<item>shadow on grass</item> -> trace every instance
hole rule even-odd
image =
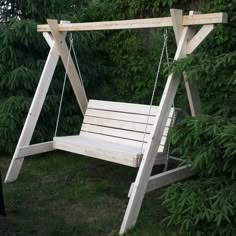
[[[0,235],[45,235],[62,235],[103,236],[113,236],[118,235],[119,228],[128,202],[127,194],[131,183],[134,181],[137,170],[127,167],[103,161],[62,152],[55,152],[26,159],[18,180],[14,183],[3,185],[4,189],[7,212],[7,217],[0,217]],[[159,223],[165,215],[165,211],[161,205],[161,201],[159,198],[161,191],[155,191],[146,195],[141,212],[136,227],[126,235],[129,236],[176,235]],[[0,167],[3,171],[3,177],[5,175],[11,158],[0,157]]]

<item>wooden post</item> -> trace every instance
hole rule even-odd
[[[198,87],[195,81],[189,81],[187,80],[187,76],[185,72],[183,72],[184,79],[185,83],[185,86],[189,103],[191,114],[193,117],[201,114],[201,101]],[[200,44],[214,28],[214,24],[206,24],[208,25],[203,25],[200,30],[196,33],[193,30],[193,35],[192,39],[188,42],[186,52],[187,54],[191,54]],[[199,14],[199,12],[190,11],[189,15],[192,15]]]
[[[135,181],[130,191],[130,198],[120,230],[120,235],[124,234],[126,231],[135,225],[142,203],[149,182],[149,178],[155,161],[155,154],[159,147],[161,138],[164,128],[164,124],[170,111],[176,92],[182,76],[182,74],[177,74],[175,73],[168,76],[168,78],[161,100],[159,107],[159,115],[153,129],[152,138],[148,144],[145,152]],[[192,53],[208,34],[211,30],[212,27],[208,27],[204,30],[200,30],[196,35],[194,35],[194,31],[188,26],[181,27],[181,11],[177,10],[171,10],[172,22],[175,29],[175,34],[178,45],[174,60],[177,60],[186,56],[191,45],[191,51]],[[192,102],[195,108],[197,108],[196,102],[195,97],[192,96]],[[157,187],[158,176],[154,181]],[[191,172],[186,173],[191,175]],[[180,172],[175,172],[180,175]],[[189,92],[193,95],[192,91]],[[198,33],[201,31],[203,33]],[[176,174],[172,175],[175,176]]]
[[[191,82],[187,80],[187,77],[185,72],[183,72],[183,76],[185,83],[186,90],[190,108],[191,112],[191,115],[194,116],[199,115],[201,112],[201,103],[198,88],[195,82]],[[175,37],[177,45],[178,45],[180,37],[179,35],[180,35],[183,29],[182,22],[183,21],[182,10],[172,9],[170,11],[171,16],[173,20],[173,30],[174,28]],[[192,35],[188,38],[190,39],[194,36],[195,32],[195,30],[193,29],[191,29],[191,33]],[[190,11],[189,15],[193,15],[197,12],[191,11]],[[190,50],[187,50],[186,54],[192,54],[187,52]]]
[[[6,216],[4,215],[6,215],[5,208],[4,199],[2,187],[1,172],[0,170],[0,215]]]
[[[35,94],[29,111],[26,120],[20,137],[16,148],[10,165],[4,182],[11,182],[16,180],[18,176],[22,166],[25,157],[18,158],[18,153],[20,148],[24,147],[29,145],[39,117],[48,90],[55,70],[59,57],[57,53],[55,42],[54,42],[51,48],[47,59]]]
[[[135,225],[142,203],[147,187],[149,179],[155,160],[155,155],[159,147],[162,135],[164,130],[164,126],[167,119],[179,84],[182,76],[181,74],[170,74],[168,78],[161,100],[159,107],[159,115],[154,125],[153,131],[151,135],[152,138],[148,144],[140,165],[139,169],[131,194],[130,198],[120,230],[121,235],[125,233],[129,229]],[[175,60],[182,58],[186,56],[186,45],[189,38],[189,26],[184,26],[179,42],[175,57]]]
[[[65,68],[68,67],[67,72],[70,81],[77,100],[83,115],[84,115],[87,108],[87,103],[88,103],[85,91],[81,82],[81,78],[79,76],[70,53],[64,37],[62,33],[58,31],[58,25],[57,20],[47,20],[49,26],[54,39],[57,47],[57,49],[60,54],[63,63]]]
[[[173,27],[173,18],[169,17],[162,17],[160,18],[150,18],[142,19],[122,20],[114,21],[92,22],[75,23],[61,24],[58,25],[58,31],[61,32],[78,31],[76,32],[83,31],[111,30],[126,29],[150,28],[167,27]],[[200,25],[212,24],[221,23],[227,23],[227,13],[211,13],[209,14],[191,15],[183,16],[183,26]],[[51,30],[48,24],[43,25],[37,25],[37,32],[50,32]]]

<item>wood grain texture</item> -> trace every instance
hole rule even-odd
[[[81,136],[77,136],[55,137],[54,140],[54,148],[70,152],[88,156],[95,158],[120,164],[125,165],[132,167],[138,167],[139,162],[137,154],[140,152],[139,148],[125,144],[121,144],[108,141],[105,141],[101,139],[88,137],[79,135]]]
[[[147,187],[146,192],[150,192],[161,188],[174,183],[188,178],[197,174],[197,171],[192,170],[192,167],[187,165],[183,165],[185,166],[178,167],[174,169],[158,174],[151,176],[149,179]],[[128,197],[130,197],[133,189],[134,183],[132,183],[129,190]]]
[[[62,32],[77,31],[83,31],[106,30],[130,29],[146,28],[169,27],[173,27],[172,18],[170,17],[164,17],[160,18],[137,19],[129,20],[110,21],[98,22],[90,22],[80,23],[60,24],[58,27],[58,31]],[[183,26],[197,25],[212,24],[223,23],[227,23],[227,13],[211,13],[209,14],[205,14],[189,16],[183,16]],[[46,24],[44,25],[37,25],[37,32],[43,32],[50,31],[50,27]]]
[[[53,142],[51,141],[47,142],[41,143],[31,145],[24,147],[19,148],[19,150],[17,158],[20,158],[37,154],[53,151],[54,150],[53,146]]]
[[[19,150],[21,148],[29,145],[36,125],[48,90],[58,61],[59,57],[57,53],[55,42],[54,42],[51,48],[43,70],[36,91],[29,111],[22,131],[16,148],[5,179],[5,182],[11,182],[16,180],[18,176],[22,166],[24,158],[17,159]]]
[[[170,74],[168,77],[159,107],[160,111],[159,115],[158,115],[152,131],[150,141],[147,145],[146,150],[142,159],[140,167],[135,181],[133,187],[129,201],[119,233],[123,235],[126,231],[134,226],[137,220],[138,216],[147,187],[149,179],[153,166],[155,162],[155,152],[156,154],[161,140],[167,118],[174,100],[175,95],[179,84],[181,79],[181,74]],[[185,26],[182,33],[177,49],[174,60],[177,60],[186,56],[186,45],[188,38],[190,35],[189,27]]]
[[[58,31],[58,24],[56,20],[48,20],[48,24],[51,32],[52,34],[57,47],[57,50],[60,54],[63,63],[65,68],[67,68],[67,74],[69,79],[78,103],[82,113],[84,115],[87,108],[87,99],[85,91],[81,82],[81,78],[80,78],[72,58],[70,54],[69,49],[66,43],[63,33],[59,32]]]

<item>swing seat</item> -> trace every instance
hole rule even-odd
[[[87,108],[81,129],[80,135],[57,137],[54,138],[53,143],[54,148],[57,149],[79,154],[96,158],[132,167],[139,167],[142,155],[144,152],[150,137],[155,120],[158,113],[158,106],[152,106],[151,111],[149,105],[113,102],[108,101],[90,100]],[[174,115],[174,108],[172,108],[168,117],[157,155],[157,159],[156,164],[161,164],[165,163],[166,154],[165,156],[167,135]]]

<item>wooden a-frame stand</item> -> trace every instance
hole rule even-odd
[[[53,141],[38,144],[30,145],[31,139],[50,84],[59,58],[60,56],[65,67],[69,55],[68,72],[68,76],[80,108],[84,115],[87,105],[87,98],[80,81],[80,79],[66,43],[65,38],[66,32],[73,31],[108,30],[165,27],[173,27],[177,46],[177,50],[174,59],[177,60],[183,58],[192,53],[214,28],[214,24],[221,23],[227,23],[227,14],[223,13],[201,14],[195,14],[192,12],[186,16],[182,16],[182,10],[170,9],[171,17],[144,19],[103,22],[77,23],[62,22],[59,25],[56,20],[48,20],[48,25],[38,25],[37,32],[42,32],[45,39],[51,48],[46,62],[32,103],[13,157],[4,182],[11,182],[17,179],[23,163],[24,157],[54,150],[53,147]],[[159,107],[160,111],[159,115],[156,119],[152,133],[152,138],[148,144],[142,159],[135,182],[131,185],[129,193],[129,201],[120,231],[121,235],[135,225],[142,203],[145,193],[156,189],[193,175],[194,173],[189,166],[184,166],[176,168],[154,176],[150,176],[155,160],[155,154],[157,153],[164,127],[166,121],[176,94],[177,89],[182,77],[184,78],[188,98],[192,116],[200,114],[200,99],[196,85],[187,81],[184,72],[180,74],[173,73],[169,75],[166,83]],[[197,25],[203,25],[198,31],[193,27]]]

